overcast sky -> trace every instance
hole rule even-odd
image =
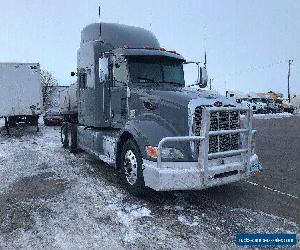
[[[80,31],[85,25],[98,21],[98,6],[101,1],[102,9],[102,21],[107,22],[114,22],[138,26],[151,30],[158,38],[162,46],[168,49],[177,51],[189,60],[202,60],[206,49],[207,53],[209,76],[214,79],[213,87],[223,93],[225,88],[233,90],[258,92],[271,90],[286,93],[287,89],[287,81],[288,59],[294,59],[291,69],[291,93],[300,93],[300,0],[235,0],[213,1],[187,0],[183,1],[175,0],[154,0],[150,1],[128,0],[81,1],[77,0],[0,0],[0,62],[39,62],[43,68],[47,69],[53,73],[62,85],[69,85],[74,79],[69,76],[71,71],[76,71],[76,54],[80,41]],[[188,83],[193,83],[193,76],[187,75]]]

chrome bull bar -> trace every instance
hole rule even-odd
[[[243,156],[243,162],[246,167],[247,165],[247,172],[251,171],[250,170],[250,159],[252,151],[251,145],[252,143],[252,136],[256,131],[252,129],[253,111],[249,108],[223,107],[218,108],[212,107],[203,107],[202,116],[200,136],[187,136],[165,137],[159,142],[158,147],[157,166],[161,168],[162,162],[162,153],[163,145],[167,142],[181,142],[186,141],[190,142],[195,141],[199,141],[199,148],[198,161],[199,171],[203,171],[204,182],[208,181],[209,168],[208,170],[208,160],[210,159],[223,157],[242,154]],[[246,112],[244,124],[240,120],[240,126],[243,126],[243,128],[232,130],[226,130],[210,131],[210,116],[211,112],[221,112],[224,111],[231,111]],[[232,150],[213,153],[209,153],[209,137],[214,135],[237,134],[247,134],[247,139],[246,143],[243,148],[236,150]]]

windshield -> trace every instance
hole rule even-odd
[[[168,83],[176,85],[180,85],[185,86],[184,78],[184,74],[183,69],[182,62],[177,60],[173,60],[169,58],[137,57],[133,58],[129,58],[129,68],[131,81],[134,83],[153,83],[157,84],[162,83]]]

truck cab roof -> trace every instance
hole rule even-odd
[[[101,41],[104,43],[108,44],[113,48],[121,48],[125,45],[136,48],[142,48],[145,46],[149,46],[157,48],[160,48],[160,45],[157,39],[153,33],[145,29],[138,27],[125,25],[121,24],[111,23],[101,23],[101,28],[99,23],[94,23],[87,26],[82,30],[81,35],[81,45],[88,42],[97,41]],[[101,34],[99,33],[101,29]]]
[[[171,59],[178,60],[183,62],[185,61],[184,57],[177,53],[173,51],[166,51],[161,49],[151,48],[118,48],[113,50],[113,53],[118,55],[127,57],[131,56],[135,57],[146,56],[168,57]]]

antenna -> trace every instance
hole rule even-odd
[[[205,51],[204,65],[206,69],[207,59],[206,50]]]
[[[101,7],[99,4],[99,14],[98,12],[99,18],[99,40],[102,41],[102,33],[101,18]]]
[[[288,60],[288,96],[289,104],[291,100],[290,95],[290,67],[293,62],[293,60]]]

